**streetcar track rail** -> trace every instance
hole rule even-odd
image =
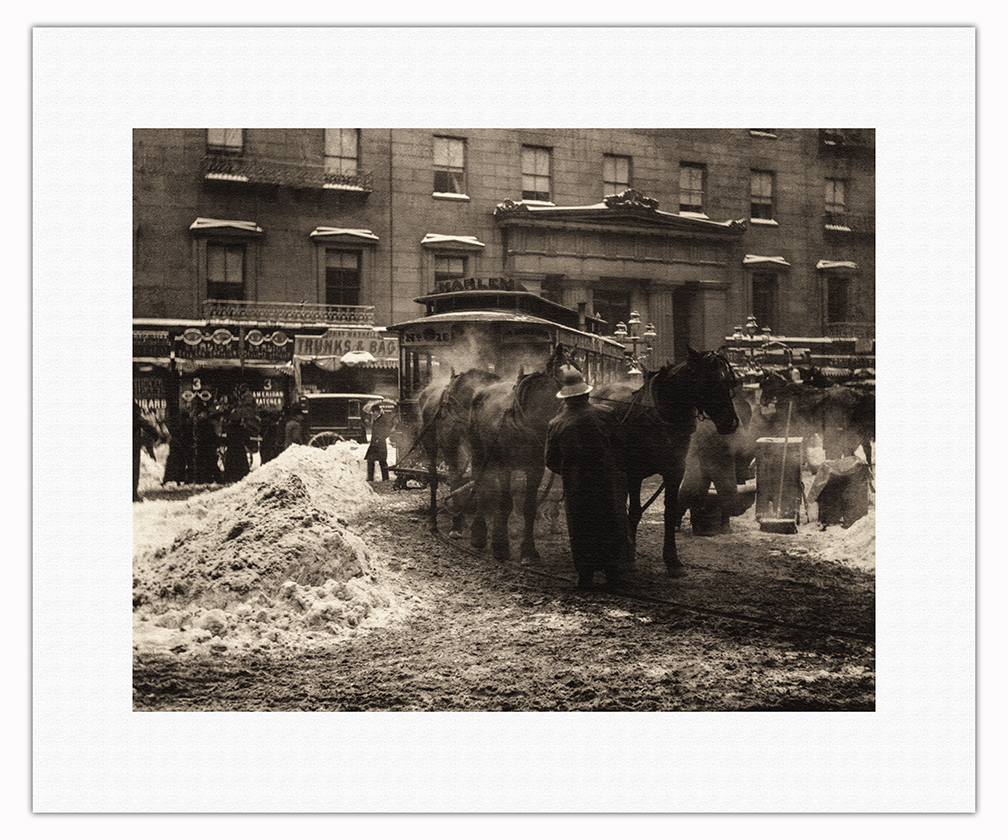
[[[672,609],[708,617],[760,625],[780,629],[813,634],[825,637],[837,637],[857,640],[874,645],[875,634],[789,622],[725,610],[702,607],[643,593],[622,586],[575,593],[581,597],[587,596],[596,599],[601,596],[619,600],[627,600],[658,605]],[[454,551],[487,560],[492,558],[485,550],[474,549],[448,537],[439,531],[431,533],[440,543]],[[573,585],[574,581],[568,577],[522,565],[515,576],[529,574]],[[523,585],[518,581],[511,581],[516,585]]]

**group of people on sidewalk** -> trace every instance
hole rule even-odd
[[[160,425],[134,401],[133,502],[142,501],[139,491],[141,451],[146,447],[154,458],[153,444],[168,442],[168,452],[165,462],[162,484],[226,484],[239,481],[250,472],[257,447],[262,464],[270,461],[291,445],[305,443],[302,412],[296,402],[281,412],[260,412],[254,396],[246,386],[239,386],[235,408],[203,400],[197,394],[165,425]],[[389,479],[387,441],[396,428],[395,414],[379,404],[372,409],[371,440],[366,455],[368,481],[374,481],[376,463],[384,481]],[[224,447],[223,459],[219,451]]]

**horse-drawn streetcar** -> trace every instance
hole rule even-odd
[[[699,413],[712,419],[721,434],[733,433],[739,423],[731,398],[736,379],[726,358],[716,353],[690,350],[686,361],[629,378],[625,345],[602,334],[603,321],[503,282],[469,280],[417,299],[426,306],[426,315],[388,328],[400,335],[400,427],[413,425],[412,441],[393,467],[398,476],[425,479],[430,489],[429,528],[438,531],[438,483],[448,483],[449,493],[441,509],[450,512],[452,534],[462,534],[464,515],[469,516],[470,543],[480,549],[490,544],[495,557],[505,562],[509,556],[508,518],[514,509],[512,476],[523,475],[521,558],[537,559],[534,528],[538,506],[550,491],[538,492],[545,473],[544,450],[548,427],[560,409],[558,374],[563,366],[576,367],[593,388],[592,401],[613,426],[612,437],[623,463],[629,495],[629,526],[634,535],[641,516],[641,480],[658,472],[674,497],[683,476],[686,452]],[[674,542],[674,503],[666,506],[666,532],[662,555],[671,575],[682,573]]]
[[[559,355],[580,369],[589,383],[597,386],[622,377],[627,372],[624,344],[602,334],[606,322],[528,291],[521,284],[507,279],[489,278],[441,283],[435,292],[415,299],[426,307],[425,315],[387,327],[399,335],[400,359],[400,387],[399,420],[403,443],[409,442],[407,449],[401,449],[397,472],[399,476],[426,478],[427,468],[422,453],[412,446],[423,430],[420,394],[448,383],[454,375],[478,369],[503,381],[515,382],[521,373],[544,372]]]

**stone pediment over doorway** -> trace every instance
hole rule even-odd
[[[499,227],[518,226],[532,226],[559,229],[604,229],[625,230],[631,228],[640,233],[655,233],[709,235],[739,235],[746,230],[746,220],[716,221],[666,212],[658,209],[658,201],[634,189],[628,189],[618,194],[607,196],[597,204],[577,206],[560,206],[538,202],[515,201],[508,199],[498,204],[493,213]]]

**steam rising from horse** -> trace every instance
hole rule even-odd
[[[533,533],[537,510],[537,493],[545,471],[544,451],[549,422],[560,410],[560,401],[556,395],[558,383],[552,373],[536,372],[529,374],[520,373],[515,384],[501,382],[489,384],[476,394],[472,404],[470,430],[477,512],[472,525],[472,543],[476,546],[486,545],[486,517],[491,520],[491,545],[495,558],[504,562],[510,557],[508,521],[513,508],[512,473],[521,473],[524,477],[522,559],[539,559]]]
[[[453,372],[449,382],[429,385],[418,397],[421,424],[420,443],[427,459],[430,496],[429,525],[431,531],[438,532],[437,516],[438,464],[439,455],[443,456],[448,469],[449,487],[453,500],[451,533],[455,535],[460,532],[463,524],[464,502],[459,498],[465,481],[464,475],[471,460],[471,450],[469,434],[472,403],[477,392],[487,386],[501,381],[496,375],[483,369],[472,369],[459,374]]]

